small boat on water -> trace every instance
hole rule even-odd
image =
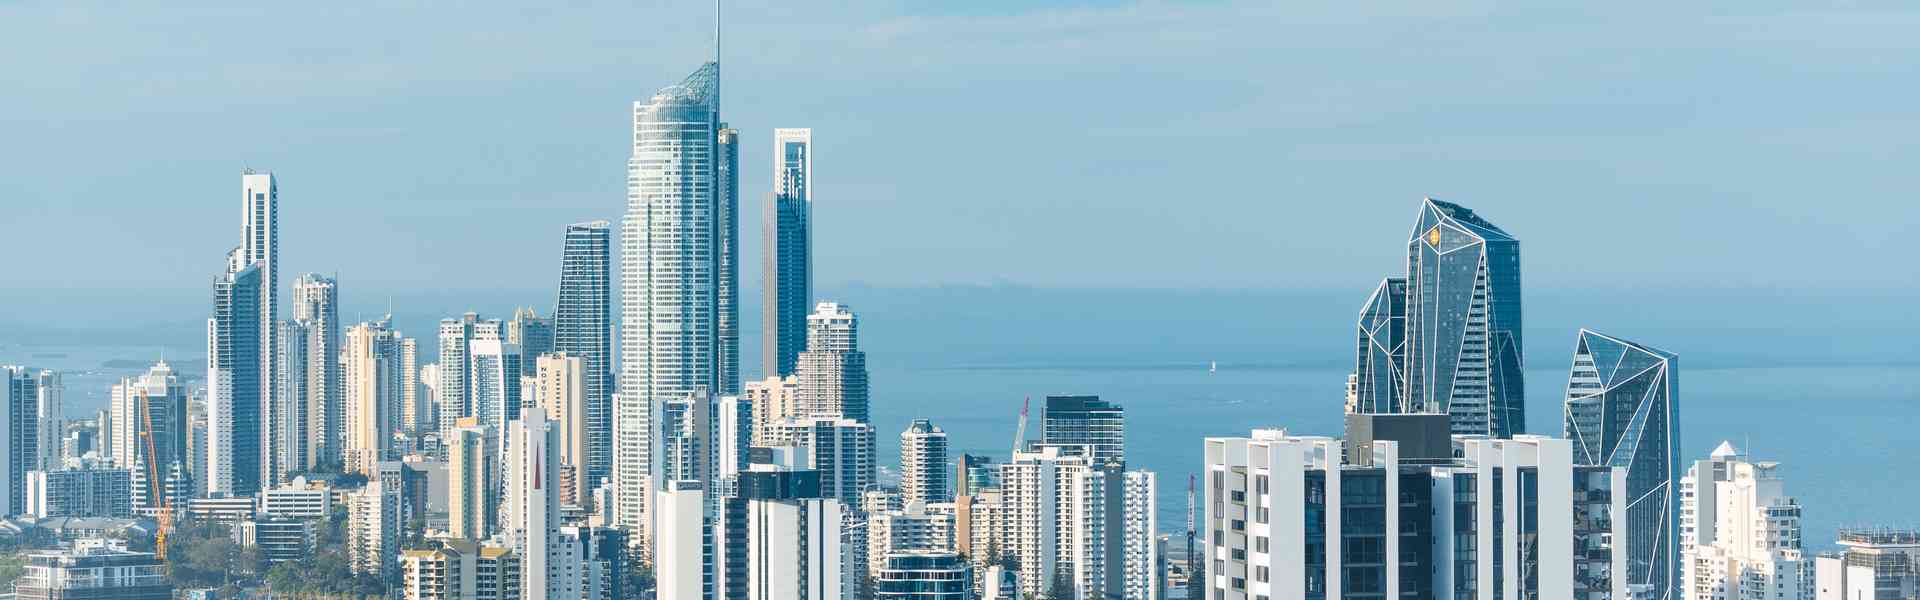
[[[1209,368],[1209,374],[1217,372],[1217,361],[1210,361]]]

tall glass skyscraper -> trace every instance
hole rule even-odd
[[[595,487],[611,475],[613,434],[612,313],[611,284],[612,244],[610,225],[606,220],[567,225],[565,232],[560,282],[554,320],[554,350],[581,359],[586,418],[584,487]]]
[[[1359,315],[1353,413],[1403,413],[1406,354],[1406,302],[1407,282],[1406,278],[1387,278],[1376,288]]]
[[[633,154],[629,162],[627,209],[622,225],[620,359],[619,397],[615,404],[614,473],[618,524],[641,527],[647,490],[658,474],[655,458],[655,407],[703,388],[730,393],[737,385],[737,273],[734,192],[737,186],[734,164],[736,137],[719,119],[719,66],[717,61],[704,65],[677,85],[663,88],[648,100],[633,104]]]
[[[1582,329],[1578,335],[1565,401],[1565,435],[1572,443],[1575,464],[1626,469],[1627,586],[1648,590],[1634,597],[1673,600],[1679,598],[1679,481],[1683,474],[1678,426],[1677,355],[1590,330]]]
[[[794,373],[798,354],[806,349],[806,323],[812,295],[811,242],[811,130],[805,128],[775,129],[775,158],[774,187],[763,214],[763,318],[762,365],[768,376],[783,377]]]
[[[1406,312],[1407,328],[1406,412],[1450,413],[1453,433],[1509,438],[1525,426],[1519,241],[1464,206],[1426,198],[1408,244]]]
[[[262,380],[267,378],[263,368],[259,307],[262,297],[262,270],[258,264],[243,263],[243,249],[236,248],[229,257],[229,269],[215,282],[213,315],[208,322],[208,361],[207,406],[208,413],[206,489],[212,493],[226,493],[236,497],[250,495],[260,490],[263,467]]]
[[[273,448],[274,440],[284,438],[282,431],[290,426],[289,420],[272,408],[280,404],[279,378],[273,377],[278,347],[275,341],[278,330],[278,277],[277,178],[271,173],[258,173],[248,169],[243,175],[243,232],[239,264],[260,268],[259,295],[255,313],[258,349],[252,354],[260,364],[256,369],[260,372],[257,414],[261,421],[258,427],[258,439],[250,442],[263,449]],[[256,480],[265,485],[274,485],[281,477],[281,463],[264,455],[267,450],[256,450],[263,455],[257,466]]]

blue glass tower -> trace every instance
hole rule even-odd
[[[1406,302],[1407,280],[1403,278],[1386,278],[1376,289],[1363,308],[1359,316],[1355,378],[1354,413],[1403,413],[1406,354]]]
[[[1523,430],[1525,421],[1522,349],[1519,241],[1466,207],[1429,198],[1424,201],[1408,244],[1406,311],[1407,317],[1406,411],[1450,414],[1453,433],[1508,438]]]
[[[1647,594],[1634,596],[1665,600],[1677,599],[1680,574],[1678,527],[1679,509],[1678,482],[1682,475],[1678,430],[1677,355],[1589,330],[1582,329],[1578,336],[1565,400],[1565,436],[1572,441],[1575,464],[1626,469],[1628,573],[1624,574],[1630,589],[1645,589]]]

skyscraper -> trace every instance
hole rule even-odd
[[[538,406],[558,433],[559,441],[554,450],[558,455],[562,473],[559,479],[562,490],[562,502],[583,507],[588,505],[589,487],[586,483],[583,464],[587,457],[587,421],[584,388],[584,362],[579,358],[563,353],[551,353],[535,358],[536,374],[530,380],[531,397],[522,400],[532,406]]]
[[[65,432],[64,384],[60,372],[48,369],[41,369],[34,376],[38,422],[36,436],[38,469],[52,471],[63,467],[61,447]]]
[[[591,489],[610,476],[612,462],[613,418],[612,396],[614,389],[612,354],[612,292],[611,288],[612,246],[610,227],[606,220],[567,225],[565,232],[559,289],[554,320],[554,350],[581,360],[587,428],[582,488]]]
[[[175,501],[185,501],[188,482],[166,479],[176,473],[183,475],[189,470],[186,465],[188,428],[187,391],[170,366],[162,360],[141,376],[125,378],[111,388],[110,411],[111,423],[102,435],[110,439],[112,451],[109,456],[117,467],[134,471],[133,475],[138,484],[133,491],[133,509],[155,509],[159,504],[149,500],[173,487]],[[155,456],[149,457],[144,434],[151,435]],[[148,476],[148,462],[153,464],[152,472],[160,476],[159,482]]]
[[[291,319],[277,323],[274,369],[272,376],[278,380],[276,387],[279,391],[277,401],[271,408],[274,415],[269,419],[287,425],[276,430],[268,451],[269,459],[273,464],[274,484],[291,473],[308,469],[310,423],[306,403],[311,393],[311,382],[309,376],[312,323]]]
[[[934,425],[928,419],[915,419],[901,435],[901,493],[905,502],[935,503],[952,501],[952,489],[949,478],[952,473],[948,464],[948,437],[945,431]]]
[[[470,416],[477,417],[482,425],[497,428],[521,417],[523,382],[520,374],[523,358],[519,346],[496,339],[476,339],[471,343],[468,373]]]
[[[728,204],[736,185],[730,163],[735,139],[719,118],[719,64],[710,61],[679,84],[663,88],[646,101],[633,104],[633,155],[629,162],[627,209],[622,226],[622,304],[619,397],[616,408],[615,470],[617,523],[631,529],[642,528],[645,502],[654,463],[654,406],[683,397],[700,386],[730,394],[738,373],[725,373],[736,361],[727,352],[737,353],[737,315],[722,314],[737,309],[732,270],[734,207]]]
[[[1403,403],[1406,357],[1406,304],[1407,280],[1403,278],[1387,278],[1378,286],[1361,311],[1358,323],[1356,367],[1353,379],[1354,413],[1404,413]]]
[[[476,340],[504,341],[502,323],[496,319],[481,320],[477,313],[469,312],[456,319],[441,319],[438,332],[438,380],[436,406],[438,412],[439,428],[444,436],[455,427],[458,419],[476,415],[471,387],[472,347]],[[513,387],[517,389],[519,385],[515,379]]]
[[[282,431],[291,425],[274,408],[280,405],[279,379],[273,376],[277,345],[275,341],[279,322],[277,195],[277,178],[271,173],[256,173],[249,169],[242,175],[244,211],[240,266],[256,265],[260,268],[255,330],[257,334],[256,348],[251,356],[257,363],[258,406],[251,410],[259,422],[251,433],[256,439],[250,442],[255,457],[249,467],[255,472],[243,482],[249,485],[236,493],[251,493],[279,478],[278,464],[272,454],[275,441],[284,437]]]
[[[341,330],[338,315],[338,291],[335,279],[308,272],[294,283],[292,316],[295,321],[305,325],[308,345],[304,354],[306,361],[306,397],[300,400],[306,411],[306,438],[303,470],[310,470],[322,463],[335,464],[340,463],[339,448],[344,437],[342,383],[339,360]]]
[[[1707,460],[1696,462],[1682,479],[1682,503],[1681,516],[1683,548],[1684,599],[1695,600],[1738,598],[1745,600],[1810,600],[1813,570],[1802,549],[1800,504],[1785,493],[1784,480],[1777,474],[1778,463],[1749,461],[1728,442],[1722,442]]]
[[[1464,206],[1426,198],[1408,244],[1406,311],[1407,412],[1437,412],[1451,415],[1454,433],[1509,438],[1525,426],[1519,241]]]
[[[9,515],[18,514],[26,505],[26,473],[38,468],[37,450],[39,390],[38,370],[19,366],[0,366],[0,386],[5,388],[0,399],[0,433],[0,473],[4,478],[5,489],[0,500],[0,514]]]
[[[497,430],[480,426],[474,418],[464,418],[452,431],[446,442],[448,449],[448,507],[450,535],[455,538],[470,540],[484,539],[490,535],[496,522],[498,508],[497,485],[500,479]]]
[[[561,496],[559,492],[559,432],[548,423],[541,411],[531,410],[522,418],[505,424],[504,465],[505,493],[501,508],[505,536],[522,556],[523,598],[550,598],[577,597],[578,576],[569,585],[557,572],[576,571],[578,567],[564,568],[564,556],[556,556],[554,551],[564,549],[559,538]]]
[[[506,324],[505,338],[506,342],[520,347],[527,360],[523,361],[521,376],[534,376],[536,365],[534,359],[543,354],[554,351],[554,324],[552,319],[539,317],[536,311],[529,307],[515,308],[513,316]]]
[[[828,497],[837,498],[850,509],[860,506],[862,494],[875,482],[875,432],[870,424],[852,419],[825,417],[805,417],[786,420],[774,429],[779,445],[804,447],[813,469],[820,472],[822,493]]]
[[[261,265],[246,263],[241,247],[230,253],[228,269],[215,283],[213,315],[208,322],[208,372],[207,405],[208,417],[206,490],[213,494],[248,495],[260,490],[263,465],[262,445],[266,431],[262,426],[264,362],[260,313],[263,274]]]
[[[1102,400],[1097,396],[1048,396],[1046,400],[1043,427],[1043,444],[1063,447],[1080,446],[1095,459],[1094,464],[1103,464],[1111,462],[1124,462],[1125,429],[1123,408],[1115,403]]]
[[[799,414],[806,417],[823,417],[846,418],[864,422],[869,420],[868,376],[864,353],[858,349],[858,319],[847,306],[831,302],[821,302],[807,318],[807,349],[798,355],[796,370]]]
[[[1625,522],[1629,538],[1626,583],[1630,589],[1646,589],[1645,597],[1660,600],[1677,598],[1680,593],[1679,519],[1680,435],[1678,430],[1677,355],[1582,328],[1577,338],[1565,405],[1565,435],[1573,444],[1575,464],[1621,468],[1626,471],[1627,514],[1614,517]]]
[[[807,314],[812,305],[811,230],[811,130],[806,128],[781,128],[774,131],[774,187],[763,213],[763,317],[762,366],[769,377],[783,377],[794,373],[798,354],[806,349]]]
[[[348,331],[342,357],[345,385],[345,428],[347,436],[343,449],[346,470],[373,476],[378,462],[386,460],[388,445],[398,420],[395,414],[404,391],[402,338],[398,332],[390,329],[390,321],[384,319],[376,322],[358,324]]]

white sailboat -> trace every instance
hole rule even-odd
[[[1209,373],[1211,374],[1217,372],[1217,361],[1210,361],[1209,368]]]

